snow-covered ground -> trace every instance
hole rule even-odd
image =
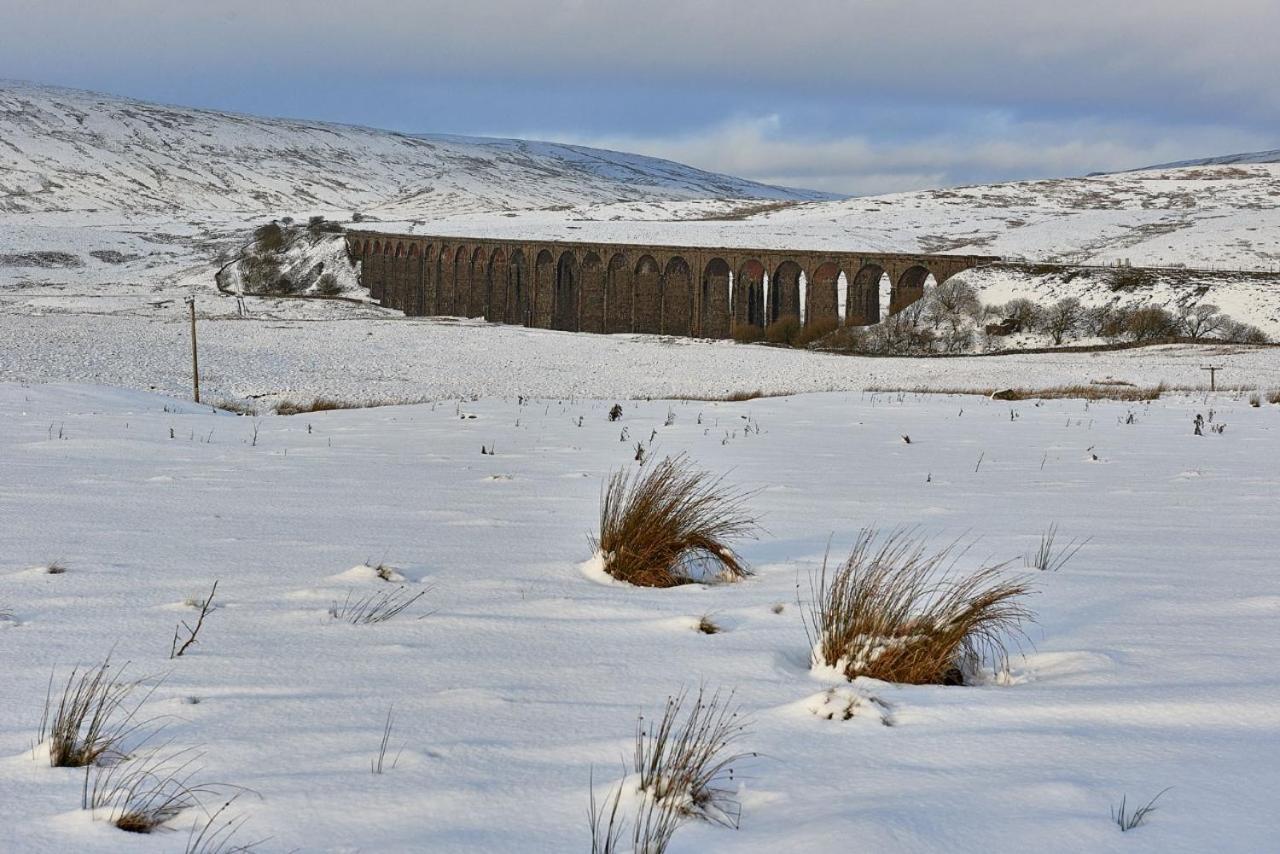
[[[1129,350],[940,358],[866,358],[703,340],[634,335],[592,335],[455,320],[380,318],[377,309],[341,303],[309,302],[310,318],[297,319],[294,301],[284,305],[282,317],[267,310],[246,321],[229,315],[199,320],[201,387],[205,400],[298,399],[326,396],[352,402],[526,396],[543,398],[717,396],[756,391],[775,394],[882,387],[1027,388],[1116,380],[1147,386],[1208,387],[1207,365],[1223,367],[1217,382],[1230,387],[1280,389],[1280,348],[1225,345],[1170,345]],[[189,327],[184,305],[170,305],[169,320],[127,316],[52,315],[38,319],[0,314],[0,381],[93,383],[155,390],[185,398],[191,389]]]
[[[837,392],[736,403],[624,401],[621,423],[605,419],[613,399],[516,401],[505,381],[483,400],[256,419],[224,415],[167,398],[103,387],[0,385],[0,601],[5,690],[0,691],[0,793],[4,851],[181,851],[184,834],[129,835],[79,810],[82,775],[32,758],[32,743],[50,675],[99,661],[107,651],[155,689],[142,713],[163,718],[166,739],[204,751],[202,778],[251,788],[232,808],[248,818],[241,839],[269,838],[259,851],[589,851],[586,817],[589,774],[602,790],[622,776],[637,714],[653,715],[682,685],[732,688],[750,724],[740,747],[760,756],[735,768],[741,830],[691,823],[676,834],[671,852],[894,851],[1194,852],[1270,850],[1280,826],[1272,806],[1280,781],[1280,600],[1275,585],[1276,519],[1280,511],[1280,409],[1228,395],[1168,398],[1146,405],[1065,401],[1004,403],[975,398]],[[980,538],[962,565],[1021,557],[1051,522],[1066,536],[1093,538],[1061,572],[1036,574],[1034,647],[1013,660],[1009,683],[969,687],[899,687],[867,681],[839,688],[886,702],[892,727],[872,713],[843,722],[814,715],[831,683],[810,674],[796,592],[828,546],[839,556],[862,526],[916,525],[938,541]],[[582,574],[603,480],[653,434],[651,457],[682,452],[747,489],[768,533],[741,548],[758,573],[742,584],[657,591],[597,584]],[[390,586],[351,567],[380,560],[399,568],[408,589],[427,593],[406,615],[385,624],[353,627],[328,617],[330,603]],[[217,578],[219,595],[197,643],[182,659],[168,660],[173,627]],[[1170,786],[1145,826],[1123,834],[1107,816],[1123,795],[1140,804]],[[390,708],[397,765],[379,777],[369,771]],[[1192,416],[1210,411],[1224,433],[1192,436]],[[693,628],[706,613],[725,629],[708,637]],[[62,575],[34,569],[58,560]]]

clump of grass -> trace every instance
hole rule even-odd
[[[1260,392],[1255,392],[1250,394],[1248,401],[1250,406],[1254,408],[1260,408],[1262,400]]]
[[[124,831],[135,833],[152,833],[186,810],[198,806],[202,795],[213,793],[217,787],[193,782],[200,769],[196,765],[202,754],[187,749],[167,753],[157,750],[125,758],[113,763],[97,766],[92,775],[87,767],[81,807],[94,812],[105,811],[109,822]]]
[[[360,404],[349,401],[343,401],[328,397],[319,396],[312,398],[310,402],[304,401],[283,400],[276,403],[273,408],[277,415],[292,415],[316,412],[355,408],[360,408]]]
[[[55,707],[52,674],[50,679],[36,741],[41,744],[48,738],[50,763],[54,767],[81,767],[124,756],[123,742],[148,722],[135,720],[138,710],[151,692],[131,705],[128,701],[140,682],[122,682],[112,677],[109,655],[100,665],[82,670],[78,668],[72,669]]]
[[[60,560],[56,560],[47,564],[43,569],[45,574],[63,574],[67,572],[67,566]]]
[[[954,544],[937,551],[928,550],[926,541],[907,530],[896,530],[883,537],[866,528],[859,535],[848,558],[831,574],[826,561],[810,579],[811,601],[804,619],[813,665],[833,667],[850,680],[863,676],[904,684],[964,684],[988,661],[999,670],[1007,666],[1007,642],[1022,636],[1021,624],[1033,617],[1022,601],[1031,592],[1028,583],[1006,576],[1004,564],[984,567],[967,575],[952,572],[958,555]]]
[[[1168,787],[1156,795],[1144,806],[1130,812],[1127,807],[1127,795],[1122,797],[1121,804],[1112,807],[1111,814],[1112,821],[1124,832],[1134,829],[1143,823],[1148,816],[1157,809],[1155,805],[1156,801],[1172,787]]]
[[[716,623],[710,614],[703,614],[699,619],[696,628],[701,633],[711,635],[719,633],[723,631],[722,627]]]
[[[593,784],[589,812],[593,840],[592,851],[601,854],[626,851],[620,844],[630,827],[631,851],[661,854],[680,825],[691,820],[699,819],[737,829],[741,810],[733,791],[734,765],[756,754],[731,751],[748,730],[733,700],[733,694],[717,691],[709,695],[701,687],[693,697],[684,691],[669,698],[659,719],[647,722],[642,714],[637,721],[631,776],[607,797],[603,806],[596,801]],[[633,781],[637,798],[634,817],[619,814],[624,791]]]
[[[729,543],[736,538],[754,535],[758,522],[742,506],[752,493],[734,490],[724,484],[723,479],[692,467],[683,455],[664,459],[642,474],[632,475],[621,469],[610,477],[602,496],[599,537],[592,544],[603,560],[605,571],[616,579],[640,586],[664,588],[716,578],[733,581],[749,576],[750,570]]]
[[[1058,526],[1055,522],[1049,526],[1040,538],[1039,545],[1035,552],[1024,556],[1024,561],[1028,568],[1034,568],[1041,571],[1057,571],[1064,567],[1092,538],[1081,540],[1073,539],[1060,547],[1057,541]]]
[[[632,769],[638,777],[638,789],[655,801],[669,800],[676,805],[675,812],[687,818],[699,818],[734,828],[739,825],[740,807],[729,784],[734,780],[733,765],[756,754],[729,752],[746,733],[746,724],[740,717],[731,692],[707,694],[703,687],[692,697],[685,691],[668,698],[660,719],[646,723],[642,715],[637,722]]]
[[[899,387],[895,386],[870,386],[865,391],[873,393],[904,393],[960,395],[979,395],[999,400],[1073,399],[1142,402],[1159,399],[1165,393],[1179,391],[1197,391],[1202,390],[1188,387],[1173,388],[1162,383],[1152,387],[1138,387],[1127,385],[1101,384],[1090,383],[1036,388],[991,388],[932,386]]]
[[[427,589],[411,594],[403,587],[398,587],[396,590],[372,593],[366,596],[354,598],[349,592],[342,604],[334,602],[329,609],[330,617],[357,625],[379,623],[389,621],[399,615],[426,594]]]
[[[1273,390],[1267,393],[1266,399],[1269,404],[1280,405],[1280,390]]]
[[[214,401],[212,405],[216,409],[235,413],[244,416],[257,416],[258,412],[257,407],[251,402],[235,399],[225,398]]]
[[[236,842],[234,837],[246,821],[246,817],[227,814],[240,794],[236,794],[225,802],[202,823],[195,824],[189,832],[184,854],[246,854],[256,849],[264,840],[245,843]]]
[[[588,783],[591,789],[588,815],[592,836],[592,854],[664,854],[675,832],[683,821],[674,801],[644,798],[636,810],[636,815],[630,819],[620,814],[623,786],[617,786],[602,804],[596,801],[593,774]],[[630,845],[623,842],[630,826]]]

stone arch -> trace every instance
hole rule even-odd
[[[804,320],[806,327],[822,322],[839,322],[839,280],[841,273],[839,265],[828,260],[816,268],[806,283],[806,302]]]
[[[698,302],[698,321],[696,333],[702,337],[715,338],[727,338],[730,333],[730,302],[731,268],[723,258],[715,257],[708,262],[703,271]]]
[[[372,252],[368,260],[367,266],[364,270],[364,284],[368,288],[371,299],[380,301],[382,294],[382,278],[384,269],[383,248],[381,241],[374,241]]]
[[[408,247],[407,268],[407,277],[403,309],[406,315],[419,317],[422,313],[423,263],[421,245],[415,242]]]
[[[606,325],[605,321],[607,300],[604,271],[601,259],[595,252],[588,252],[583,258],[580,269],[579,292],[579,331],[601,333],[605,331]]]
[[[924,265],[916,264],[903,271],[894,286],[890,302],[889,313],[895,314],[923,297],[926,279],[931,275],[929,270]]]
[[[466,315],[470,317],[484,317],[487,313],[487,296],[490,289],[487,280],[488,267],[486,251],[481,247],[477,246],[472,253],[469,275],[469,298],[466,304]]]
[[[632,320],[632,281],[631,268],[625,255],[621,253],[616,253],[611,257],[606,273],[605,299],[606,309],[606,331],[612,333],[629,332],[633,331]]]
[[[544,248],[536,256],[533,275],[532,325],[541,328],[550,328],[553,320],[554,292],[556,273],[556,260],[550,250]]]
[[[507,270],[507,295],[508,305],[507,312],[508,322],[527,326],[531,325],[528,271],[523,251],[518,248],[512,251]]]
[[[804,270],[793,260],[783,260],[770,278],[768,292],[768,322],[772,323],[783,317],[795,317],[798,321],[801,316],[800,289],[800,280]]]
[[[434,315],[437,311],[436,302],[436,289],[437,283],[436,274],[438,253],[435,244],[428,244],[424,249],[422,255],[422,314],[426,316]]]
[[[453,256],[453,299],[449,309],[449,314],[453,316],[463,316],[466,312],[470,297],[470,264],[471,254],[466,246],[458,246]]]
[[[572,251],[566,250],[561,253],[556,262],[555,281],[553,296],[553,311],[552,328],[568,331],[578,331],[580,320],[580,276],[578,263]]]
[[[384,287],[384,294],[383,305],[394,309],[403,311],[405,307],[405,293],[407,260],[406,255],[406,248],[403,242],[397,242],[394,248],[393,259],[391,265],[390,274]]]
[[[501,247],[494,249],[490,257],[486,276],[485,317],[491,322],[508,323],[508,299],[509,271],[505,253]]]
[[[849,325],[864,326],[878,324],[881,318],[880,301],[880,283],[885,274],[883,267],[873,263],[866,263],[858,270],[850,283],[846,306],[846,321]]]
[[[664,271],[662,287],[662,333],[670,335],[690,336],[693,332],[694,299],[692,276],[690,266],[684,257],[677,255],[669,259]]]
[[[734,279],[733,298],[733,318],[734,326],[754,326],[762,328],[765,324],[764,303],[765,281],[765,267],[759,260],[750,259],[743,263]]]
[[[654,258],[646,253],[638,261],[634,271],[633,301],[634,332],[657,334],[661,332],[662,304],[662,272]]]

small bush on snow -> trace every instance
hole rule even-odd
[[[728,542],[735,538],[754,535],[758,522],[742,507],[750,494],[728,488],[721,479],[692,467],[683,455],[664,459],[642,474],[632,475],[621,469],[609,478],[602,497],[599,536],[592,542],[607,574],[634,585],[663,588],[717,578],[736,581],[748,575],[749,569]]]
[[[1004,565],[987,566],[967,575],[953,575],[955,546],[931,552],[924,540],[900,529],[882,537],[866,528],[859,535],[848,558],[830,575],[826,560],[810,580],[811,599],[805,616],[813,666],[833,667],[849,680],[862,676],[906,684],[963,684],[987,661],[999,668],[1006,663],[1008,637],[1021,635],[1021,624],[1033,616],[1021,601],[1031,592],[1028,583],[1005,576]]]

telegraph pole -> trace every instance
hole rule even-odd
[[[1202,369],[1210,372],[1211,384],[1211,391],[1216,391],[1216,372],[1223,369],[1223,368],[1219,366],[1203,367]]]
[[[195,403],[200,403],[200,397],[197,340],[195,296],[193,295],[186,298],[190,311],[191,352],[194,399]]]

